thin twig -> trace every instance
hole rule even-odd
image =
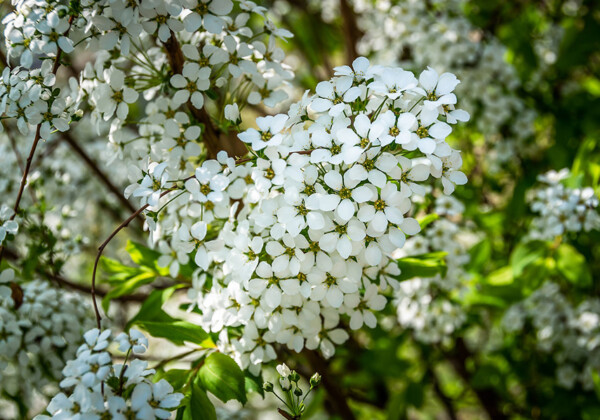
[[[58,274],[54,274],[44,270],[36,266],[35,271],[39,274],[57,283],[61,287],[65,287],[80,292],[90,294],[90,288],[86,286],[65,278]],[[114,300],[122,302],[143,302],[148,298],[148,294],[137,293],[139,294],[122,295],[124,296],[115,297]],[[10,260],[16,261],[20,258],[18,256],[14,251],[9,248],[5,248],[5,256]],[[103,297],[109,292],[99,288],[96,292],[97,295]]]
[[[25,169],[21,181],[15,204],[13,209],[14,213],[9,220],[14,220],[18,213],[22,197],[27,181],[28,176],[36,149],[41,137],[41,129],[42,123],[39,123],[36,128],[34,140],[30,150],[30,152],[26,162]],[[55,76],[60,64],[60,58],[62,54],[62,49],[57,46],[57,52],[52,70],[52,72]],[[71,15],[69,19],[69,25],[63,36],[67,37],[75,16]],[[0,261],[1,263],[4,247],[0,245]]]
[[[96,175],[97,177],[130,213],[135,212],[135,208],[130,201],[126,199],[122,192],[114,185],[106,175],[71,135],[69,132],[62,133],[62,137],[69,145],[73,150],[86,164]],[[145,219],[141,218],[142,225]]]
[[[104,250],[111,240],[134,219],[150,206],[149,204],[145,204],[134,212],[113,231],[109,236],[98,248],[98,250],[94,264],[92,276],[91,291],[93,305],[97,323],[98,329],[101,329],[101,318],[96,300],[97,291],[95,286],[96,282],[96,274],[100,259]],[[160,198],[177,189],[172,188],[161,192]],[[183,180],[184,182],[195,177],[193,176],[188,177]]]

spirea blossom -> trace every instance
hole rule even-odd
[[[531,192],[530,206],[532,211],[536,214],[528,235],[532,239],[550,240],[558,236],[569,233],[594,230],[600,228],[600,215],[597,210],[598,204],[598,198],[591,187],[581,188],[568,188],[560,182],[569,176],[569,170],[565,168],[560,171],[551,171],[538,177],[538,181],[543,184]]]
[[[465,182],[460,154],[445,142],[453,128],[444,115],[443,105],[424,104],[429,94],[413,74],[397,68],[371,67],[367,59],[359,58],[349,67],[337,68],[335,78],[318,84],[315,95],[291,107],[290,113],[257,118],[257,126],[240,133],[239,138],[251,147],[255,157],[235,161],[223,152],[214,160],[207,160],[185,181],[183,188],[162,198],[161,203],[174,198],[151,223],[153,239],[163,254],[159,262],[173,271],[192,260],[212,276],[209,284],[198,274],[189,295],[201,313],[201,325],[208,331],[220,334],[219,347],[233,355],[241,366],[257,372],[262,364],[275,359],[275,344],[281,344],[299,353],[303,348],[318,349],[328,358],[349,336],[340,322],[347,317],[351,329],[377,325],[376,313],[384,308],[387,302],[384,292],[399,283],[392,277],[400,271],[391,256],[393,251],[404,246],[407,237],[420,232],[419,223],[411,216],[412,194],[421,185],[439,185],[447,193]]]
[[[503,318],[502,325],[505,333],[521,335],[524,329],[532,329],[535,337],[536,349],[544,354],[550,355],[556,364],[555,373],[558,384],[562,387],[572,389],[577,384],[581,384],[585,390],[592,390],[594,386],[594,375],[600,368],[600,300],[593,298],[585,299],[578,304],[574,304],[562,293],[558,284],[549,281],[524,300],[510,307],[506,312]]]
[[[130,418],[149,420],[170,418],[172,411],[178,407],[184,395],[174,392],[171,385],[165,378],[153,383],[154,369],[149,369],[147,361],[134,357],[147,351],[148,341],[144,335],[135,329],[127,333],[121,333],[114,339],[110,330],[90,329],[83,335],[84,343],[79,347],[75,358],[68,361],[63,371],[64,378],[60,383],[63,392],[57,394],[49,403],[47,409],[48,415],[37,415],[35,420],[74,418],[72,419],[101,418],[123,419]],[[119,351],[125,354],[124,363],[114,363],[112,351],[112,347],[118,347]]]
[[[30,403],[34,391],[44,394],[45,386],[56,383],[67,360],[74,356],[76,350],[82,340],[81,336],[84,330],[91,322],[89,306],[75,295],[52,286],[48,282],[40,280],[26,281],[18,276],[13,269],[5,269],[0,274],[0,390],[3,395],[19,398]]]
[[[401,326],[412,330],[416,340],[426,343],[439,343],[449,337],[466,322],[466,311],[460,299],[467,289],[466,284],[469,276],[463,268],[469,261],[468,249],[473,240],[472,233],[455,217],[464,211],[463,203],[452,197],[442,196],[435,199],[435,207],[440,218],[429,224],[422,234],[408,239],[405,247],[395,253],[397,257],[413,256],[435,252],[446,252],[446,274],[428,278],[413,278],[401,282],[395,294],[395,301],[398,320]]]

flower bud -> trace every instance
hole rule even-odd
[[[292,382],[297,383],[300,379],[300,375],[295,371],[291,371],[289,378]]]
[[[224,111],[224,115],[226,119],[234,123],[237,123],[239,118],[239,109],[237,104],[229,104],[225,106]]]
[[[279,379],[280,385],[283,391],[287,392],[288,391],[291,389],[291,384],[288,378],[286,377]]]
[[[272,383],[268,382],[265,382],[263,385],[263,387],[264,391],[269,392],[273,392],[274,387]]]
[[[315,373],[310,379],[310,384],[311,388],[317,387],[320,384],[321,380],[321,376],[319,373]]]
[[[294,394],[299,397],[303,395],[303,390],[298,387],[297,386],[294,390]]]
[[[286,378],[290,376],[291,372],[291,371],[287,365],[285,364],[281,364],[276,367],[277,371],[281,377],[285,377]]]

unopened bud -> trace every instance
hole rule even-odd
[[[269,382],[265,382],[263,385],[263,387],[264,391],[268,392],[272,392],[274,388],[273,384]]]
[[[319,373],[315,373],[310,379],[310,385],[312,388],[316,387],[320,384],[321,380],[321,376]]]
[[[303,392],[299,387],[296,387],[294,390],[294,394],[299,397],[300,396],[302,396]]]
[[[289,378],[292,382],[297,383],[300,379],[300,375],[295,371],[291,371]]]
[[[288,391],[291,389],[291,384],[288,378],[286,377],[279,379],[280,385],[283,391],[287,392]]]

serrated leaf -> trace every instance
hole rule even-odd
[[[205,389],[224,402],[235,399],[245,404],[247,400],[246,396],[245,379],[244,375],[242,371],[235,361],[225,354],[214,352],[207,357],[198,374]]]

